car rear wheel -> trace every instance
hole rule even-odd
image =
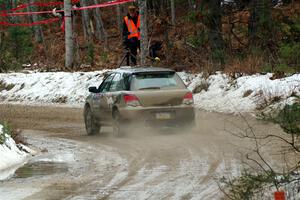
[[[125,127],[123,122],[122,121],[118,111],[114,111],[113,116],[113,134],[115,137],[119,137],[124,136],[125,132]]]
[[[100,131],[101,126],[99,124],[96,119],[93,115],[91,111],[91,109],[88,105],[85,109],[84,117],[85,119],[85,123],[86,131],[88,135],[94,135],[99,133]]]

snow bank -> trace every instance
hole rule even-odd
[[[23,148],[18,147],[15,142],[9,135],[5,135],[5,142],[1,145],[0,143],[0,180],[3,180],[14,174],[15,170],[24,164],[27,160],[29,154],[22,150],[20,149],[24,149],[29,150],[24,146],[19,146]],[[3,137],[4,133],[4,128],[0,123],[0,136],[2,135]]]
[[[288,104],[293,102],[297,99],[296,96],[300,97],[300,74],[296,74],[292,76],[281,79],[271,80],[272,74],[260,75],[244,76],[234,79],[225,74],[219,73],[212,75],[207,78],[203,78],[202,74],[195,75],[191,75],[183,73],[182,76],[191,91],[205,89],[194,95],[195,102],[196,106],[202,109],[213,111],[229,113],[246,112],[250,112],[270,106],[278,105],[277,106]]]
[[[29,103],[66,103],[73,104],[84,103],[85,98],[88,94],[88,87],[93,86],[99,86],[103,79],[103,75],[104,71],[82,73],[82,72],[69,73],[65,72],[38,73],[34,72],[22,73],[18,73],[0,74],[0,83],[13,86],[13,88],[1,91],[0,92],[0,99],[4,102],[17,102],[26,104]]]
[[[234,79],[225,74],[217,73],[206,78],[201,74],[189,74],[181,71],[180,75],[191,90],[197,92],[194,96],[196,107],[211,111],[230,113],[243,112],[252,112],[259,108],[264,108],[271,105],[277,105],[290,103],[296,100],[295,96],[300,96],[300,74],[296,74],[292,76],[283,79],[271,80],[271,74],[261,75],[244,76]],[[2,92],[0,87],[0,99],[4,102],[29,104],[52,103],[62,103],[81,105],[88,94],[88,87],[93,86],[99,86],[103,79],[103,73],[108,70],[103,71],[89,72],[73,72],[75,73],[59,72],[41,73],[37,72],[17,73],[0,74],[0,86],[2,82]],[[5,85],[10,86],[5,89]]]

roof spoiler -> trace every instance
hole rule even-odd
[[[168,71],[170,70],[166,71],[150,71],[136,72],[132,73],[133,75],[137,75],[150,74],[167,74],[172,75],[176,73],[175,71],[170,71],[172,70]]]

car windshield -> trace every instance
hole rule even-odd
[[[186,87],[180,78],[176,73],[172,73],[166,72],[159,73],[155,72],[157,73],[147,73],[135,74],[133,77],[131,84],[131,90],[149,90],[154,89],[152,90],[159,89],[181,89]]]

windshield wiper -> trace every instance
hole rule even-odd
[[[141,88],[138,90],[144,90],[157,89],[162,89],[159,87],[147,87],[145,88]]]

